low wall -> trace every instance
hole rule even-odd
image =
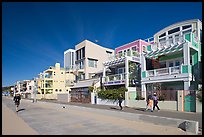
[[[50,99],[57,99],[57,94],[37,94],[36,97],[38,99],[43,99],[41,98]]]
[[[115,102],[112,100],[103,100],[99,98],[97,98],[97,105],[107,105],[114,106],[118,106],[118,101],[115,101]],[[124,106],[124,100],[121,105]]]
[[[202,112],[202,102],[200,102],[197,98],[196,100],[196,112]]]
[[[177,102],[175,101],[159,101],[158,105],[160,109],[165,110],[177,110]],[[128,107],[141,108],[146,108],[146,100],[128,100],[127,103],[128,101],[127,105],[128,103]]]

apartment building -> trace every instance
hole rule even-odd
[[[38,88],[40,92],[40,94],[38,94],[38,98],[47,98],[56,99],[58,93],[66,93],[67,91],[65,89],[65,78],[66,74],[65,73],[65,69],[60,67],[60,63],[56,63],[55,66],[51,66],[46,70],[39,74],[39,79],[38,77],[39,83],[38,81],[39,86]]]
[[[90,102],[90,92],[88,88],[94,84],[95,84],[101,81],[100,80],[99,78],[95,78],[96,75],[103,71],[103,62],[107,61],[109,56],[115,55],[114,54],[114,50],[107,48],[101,46],[88,40],[85,40],[75,46],[75,52],[76,56],[75,65],[75,69],[74,73],[76,77],[76,84],[72,87],[71,88],[71,100],[73,101],[80,100],[84,97],[89,98],[88,101],[83,101],[86,102]]]
[[[75,50],[73,49],[69,49],[65,51],[64,54],[64,67],[67,73],[68,72],[73,72],[73,71],[75,64],[75,59],[76,61],[75,57],[76,59]]]
[[[149,45],[149,43],[143,40],[139,39],[134,41],[115,48],[115,53],[117,53],[113,56],[109,56],[108,60],[103,63],[104,67],[103,72],[103,80],[102,85],[103,85],[105,89],[117,89],[121,87],[125,87],[129,90],[126,92],[125,99],[126,99],[125,103],[126,107],[128,104],[127,100],[130,99],[135,99],[137,94],[136,93],[140,94],[141,88],[141,74],[140,69],[141,59],[142,47],[145,46]]]
[[[92,78],[97,72],[103,70],[103,62],[107,61],[109,56],[114,55],[114,50],[107,48],[103,47],[88,40],[85,40],[75,46],[76,55],[76,59],[75,63],[78,76],[78,80],[83,80]]]
[[[143,97],[147,98],[146,97],[148,92],[155,92],[161,97],[165,99],[170,104],[164,104],[170,109],[182,111],[191,111],[196,112],[198,108],[196,105],[196,94],[195,92],[198,88],[200,76],[201,68],[201,51],[202,23],[199,19],[194,19],[176,23],[169,26],[161,30],[154,35],[154,41],[149,42],[152,43],[147,46],[143,47],[143,52],[141,60],[142,77],[141,82]],[[178,90],[182,90],[181,92],[177,92]]]

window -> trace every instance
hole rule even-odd
[[[132,47],[132,51],[136,51],[136,47]]]
[[[169,38],[169,44],[173,44],[173,37],[171,35]]]
[[[31,86],[29,86],[29,90],[31,90]]]
[[[200,42],[202,39],[202,30],[200,28]]]
[[[186,29],[191,27],[191,25],[184,25],[186,26],[182,26],[182,30]]]
[[[176,35],[175,36],[175,42],[179,42],[179,34],[178,34]]]
[[[189,30],[183,31],[183,35],[191,33],[192,30],[191,29]]]
[[[166,33],[164,33],[160,35],[159,38],[166,36]]]
[[[121,74],[125,72],[125,68],[118,68],[118,74]]]
[[[166,66],[166,62],[160,62],[160,68],[165,68]]]
[[[175,66],[180,66],[180,62],[181,61],[177,60],[176,59]]]
[[[112,52],[110,51],[106,51],[107,54],[112,54]]]
[[[59,89],[55,89],[56,93],[58,90]]]
[[[180,28],[178,27],[173,29],[168,31],[168,34],[170,34],[180,31]]]
[[[118,52],[119,56],[120,58],[122,55],[122,51]]]
[[[169,61],[169,67],[173,67],[174,62],[173,64],[172,60],[170,63]]]
[[[59,91],[61,92],[63,90],[60,89]]]
[[[85,47],[83,47],[82,50],[82,56],[84,59],[85,55]]]
[[[88,66],[90,67],[97,68],[97,61],[99,60],[93,59],[88,58]]]

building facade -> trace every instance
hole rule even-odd
[[[46,70],[39,74],[39,79],[38,77],[39,82],[39,86],[38,88],[40,92],[39,95],[40,96],[41,94],[41,98],[48,98],[48,96],[50,96],[49,98],[56,99],[58,93],[63,93],[67,92],[65,88],[65,69],[60,67],[60,63],[56,63],[54,67],[52,66],[51,66]]]
[[[75,64],[75,59],[76,55],[75,54],[75,50],[73,49],[69,49],[65,51],[64,54],[64,67],[67,72],[73,71]]]
[[[176,23],[165,28],[161,30],[154,35],[154,41],[149,45],[145,47],[142,56],[141,68],[142,70],[142,78],[141,82],[143,97],[147,97],[147,92],[155,92],[162,98],[167,101],[171,101],[174,109],[182,111],[196,111],[196,90],[198,90],[199,82],[201,67],[199,62],[201,62],[201,46],[202,24],[200,20],[194,19],[196,20],[189,20],[181,22]],[[182,90],[182,93],[177,91]]]

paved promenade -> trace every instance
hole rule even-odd
[[[90,105],[88,108],[88,104],[63,104],[47,102],[38,101],[37,103],[32,103],[32,101],[23,99],[20,106],[20,111],[16,115],[14,103],[11,98],[7,97],[2,97],[2,117],[3,121],[2,126],[2,134],[5,135],[12,134],[24,134],[33,135],[37,134],[42,135],[97,135],[112,135],[116,134],[121,135],[180,135],[192,134],[177,128],[162,125],[157,125],[141,121],[135,120],[136,114],[134,113],[127,112],[128,107],[122,111],[118,110],[117,107],[114,108],[106,105],[107,109],[103,108],[106,106],[96,105]],[[93,108],[97,106],[101,109]],[[87,105],[86,107],[81,105]],[[66,108],[61,108],[64,106]],[[11,122],[14,120],[16,122]]]

